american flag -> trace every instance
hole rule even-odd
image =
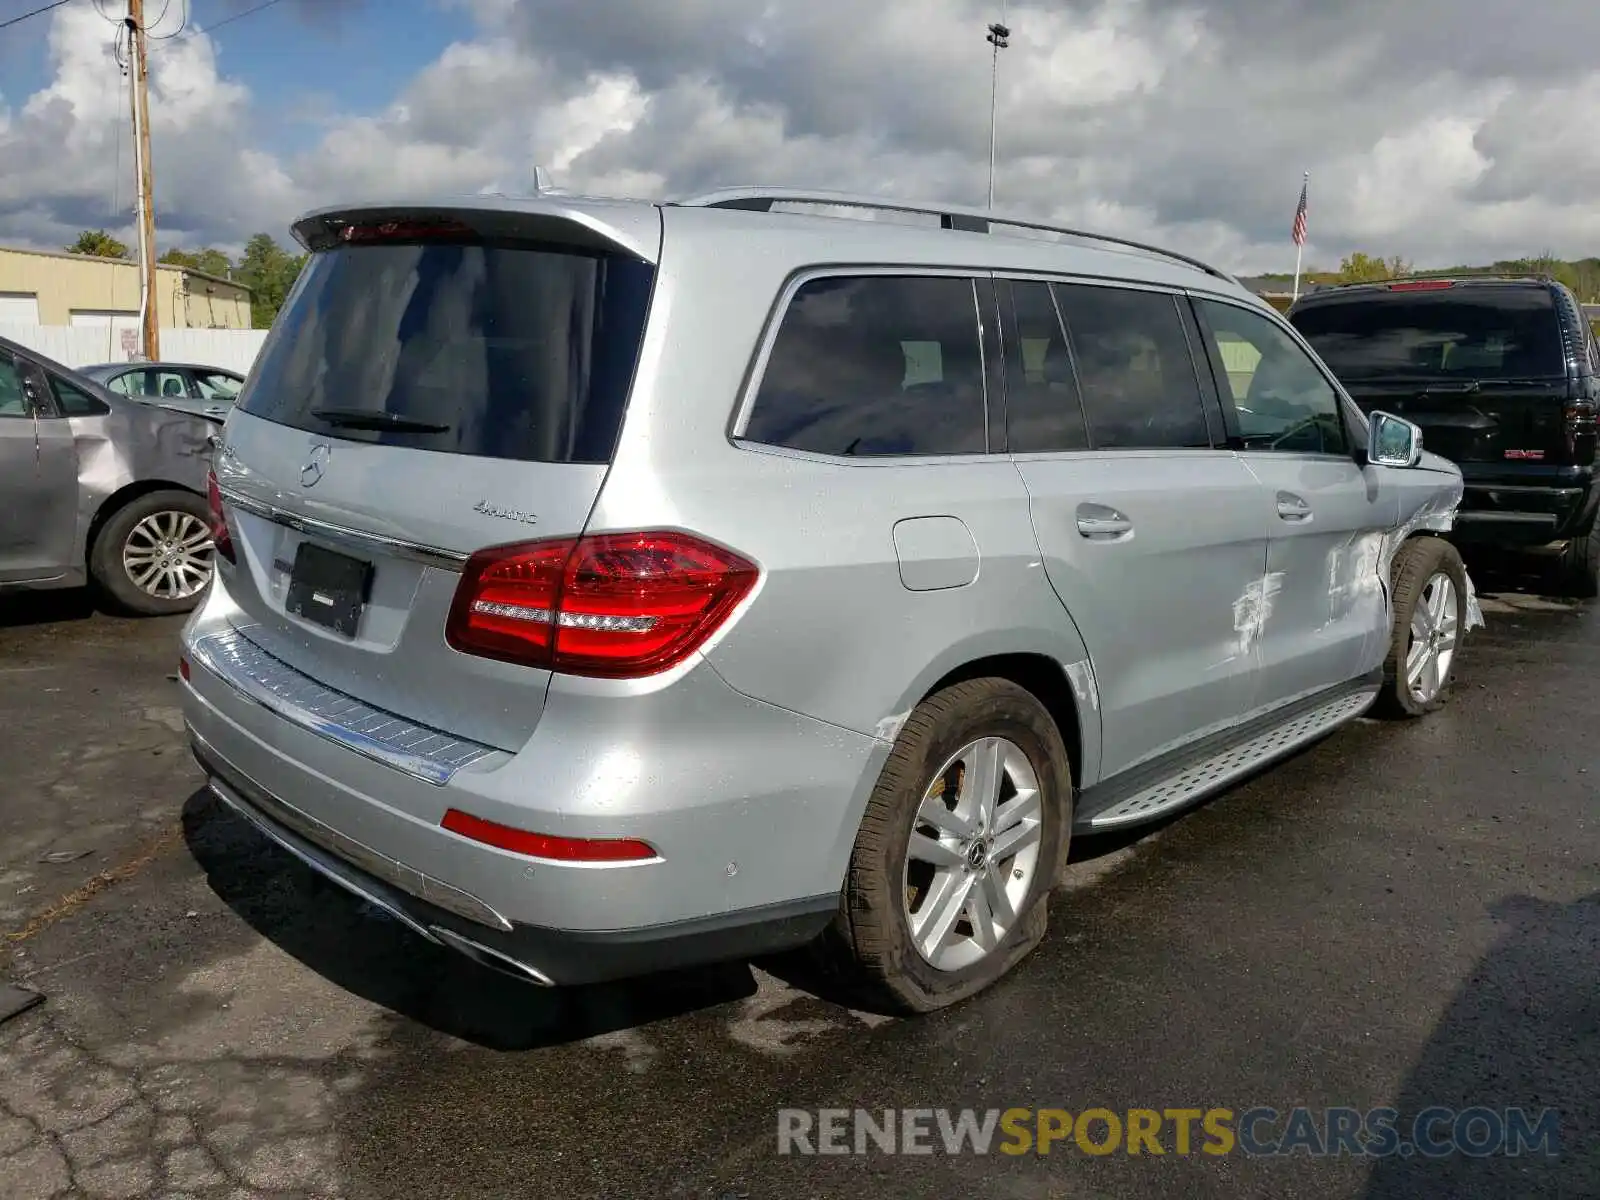
[[[1293,222],[1292,236],[1294,243],[1298,246],[1303,246],[1307,239],[1308,191],[1308,178],[1303,184]]]

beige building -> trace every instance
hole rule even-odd
[[[136,262],[56,252],[0,247],[0,326],[8,324],[137,329],[140,303],[140,268]],[[251,329],[251,291],[241,284],[177,266],[160,264],[156,273],[156,305],[160,329]]]

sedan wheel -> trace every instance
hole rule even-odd
[[[129,579],[145,594],[162,601],[185,600],[198,594],[211,579],[214,540],[208,524],[187,511],[164,511],[151,514],[136,524],[125,539],[122,552],[122,562]]]

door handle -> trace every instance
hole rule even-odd
[[[1081,535],[1089,539],[1112,540],[1131,534],[1133,530],[1133,524],[1130,519],[1116,509],[1096,504],[1081,504],[1076,511],[1076,524]]]
[[[1292,493],[1281,491],[1277,494],[1276,504],[1279,517],[1287,521],[1300,522],[1309,521],[1312,517],[1311,507],[1305,499]]]

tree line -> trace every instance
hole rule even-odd
[[[305,255],[290,253],[265,232],[251,236],[237,262],[213,246],[195,249],[170,248],[159,256],[160,263],[175,265],[241,284],[252,291],[252,326],[258,329],[269,328],[305,262]],[[104,230],[86,230],[65,250],[69,253],[117,259],[131,259],[129,247]]]
[[[1563,260],[1547,253],[1536,256],[1498,261],[1484,266],[1461,265],[1429,270],[1429,274],[1456,274],[1547,275],[1569,287],[1582,303],[1600,303],[1600,258],[1593,257],[1576,260]],[[1335,271],[1309,269],[1302,274],[1302,289],[1307,284],[1347,284],[1405,277],[1416,273],[1415,265],[1400,257],[1388,258],[1357,252],[1343,258]],[[1293,277],[1286,275],[1272,275],[1265,278],[1275,284],[1288,285]]]

